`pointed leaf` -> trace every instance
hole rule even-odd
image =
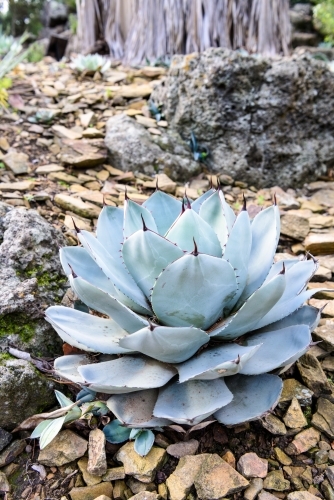
[[[94,287],[84,280],[80,278],[74,278],[70,277],[71,286],[80,299],[91,308],[109,316],[122,328],[129,333],[132,333],[148,325],[148,321],[139,316],[117,300],[104,292],[95,287]]]
[[[154,443],[155,438],[154,433],[150,430],[143,430],[137,436],[135,440],[134,446],[134,450],[141,456],[143,457],[147,455],[151,449]]]
[[[60,431],[65,421],[66,416],[63,416],[58,418],[51,421],[48,426],[46,426],[42,432],[41,432],[39,445],[41,450],[45,448],[57,435]]]
[[[151,299],[154,312],[162,323],[169,326],[193,326],[205,330],[213,324],[222,316],[224,308],[232,299],[237,289],[235,274],[230,264],[223,260],[207,255],[200,254],[196,255],[186,255],[168,266],[161,274],[154,285]]]
[[[181,201],[159,190],[157,190],[141,205],[151,212],[155,221],[159,235],[164,235],[173,223],[181,213],[182,205]]]
[[[102,210],[98,218],[96,234],[97,238],[110,255],[117,259],[121,250],[121,246],[123,241],[124,210],[125,209],[111,206],[105,206]]]
[[[130,200],[126,200],[124,207],[124,224],[123,231],[124,239],[128,238],[134,233],[139,230],[143,228],[143,219],[147,228],[153,230],[151,231],[158,232],[157,227],[153,217],[150,211],[134,202]]]
[[[279,214],[279,208],[275,205],[260,212],[253,220],[251,225],[252,235],[252,244],[249,262],[248,273],[246,285],[238,302],[238,307],[256,290],[263,284],[272,266],[278,240],[280,228],[278,224],[277,213]]]
[[[203,351],[195,357],[181,364],[176,366],[179,373],[179,381],[182,383],[188,380],[211,380],[232,375],[238,373],[247,362],[256,352],[259,348],[259,345],[248,347],[241,346],[237,344],[226,344],[215,347],[211,347]]]
[[[285,288],[285,275],[280,274],[265,284],[255,292],[252,295],[236,313],[229,320],[220,326],[215,327],[215,329],[210,332],[210,336],[225,339],[234,339],[250,331],[255,328],[261,318],[274,307],[283,293]]]
[[[144,389],[159,387],[166,384],[176,373],[175,368],[152,359],[141,356],[135,357],[129,355],[121,358],[96,364],[87,365],[79,367],[78,371],[89,385],[91,389],[108,394],[115,394],[138,391]]]
[[[55,325],[59,327],[59,334],[62,338],[62,332],[65,332],[70,338],[96,352],[101,352],[107,354],[119,354],[128,352],[130,351],[119,346],[119,340],[125,336],[127,336],[127,332],[118,325],[114,320],[101,318],[78,311],[67,307],[59,306],[52,306],[46,312],[46,317]]]
[[[66,397],[64,394],[57,390],[55,390],[55,394],[58,401],[61,407],[65,407],[70,405],[73,404],[73,401]]]
[[[125,427],[116,419],[115,419],[104,427],[103,430],[104,433],[107,441],[113,444],[118,444],[124,442],[128,440],[131,432],[131,429]]]
[[[232,377],[226,377],[226,384],[233,394],[233,401],[215,413],[214,416],[219,422],[225,425],[235,425],[259,418],[275,407],[279,399],[283,386],[282,380],[277,376],[268,374],[264,374],[255,376],[246,376],[238,374]]]
[[[211,226],[218,238],[222,249],[227,242],[229,234],[232,228],[235,218],[234,212],[230,213],[231,209],[229,205],[226,202],[223,194],[220,190],[216,190],[209,198],[205,200],[200,209],[199,216]]]
[[[189,381],[182,384],[174,382],[160,389],[158,399],[154,409],[154,416],[169,419],[176,423],[192,425],[197,424],[231,401],[233,396],[222,378],[208,381],[196,380]]]
[[[256,330],[255,329],[254,333],[260,333],[269,331],[278,330],[285,328],[289,326],[306,325],[308,326],[311,332],[316,328],[319,322],[320,318],[320,312],[317,308],[310,306],[302,306],[291,314],[283,319]]]
[[[194,241],[197,243],[198,252],[218,257],[222,257],[222,250],[218,239],[212,228],[192,209],[187,209],[175,223],[166,234],[166,238],[177,245],[184,251],[191,252],[194,250]]]
[[[128,272],[121,260],[121,253],[119,260],[110,255],[96,238],[90,233],[86,231],[80,231],[78,235],[81,242],[84,247],[102,270],[106,276],[110,279],[112,284],[124,295],[122,302],[136,312],[140,314],[151,314],[146,298],[142,292],[137,286],[135,282]],[[126,302],[126,297],[129,300]]]
[[[130,427],[134,428],[141,427],[139,428],[165,426],[169,424],[169,420],[162,418],[153,417],[153,411],[158,395],[158,389],[150,389],[126,394],[115,394],[110,397],[107,402],[108,407],[122,423]]]
[[[191,208],[197,213],[199,213],[201,207],[204,202],[205,201],[213,194],[214,194],[216,190],[212,188],[210,189],[201,195],[201,196],[191,203]]]
[[[249,335],[243,343],[247,346],[257,346],[261,344],[257,351],[245,364],[239,372],[245,375],[256,375],[269,372],[277,368],[286,364],[288,360],[294,357],[298,358],[308,350],[311,340],[310,329],[305,325],[299,325],[297,326],[291,326],[280,330]]]
[[[68,355],[57,358],[54,363],[54,369],[57,375],[64,379],[66,379],[79,384],[84,384],[84,380],[78,371],[79,366],[91,363],[90,362],[86,355]]]
[[[184,255],[183,251],[177,246],[161,236],[149,230],[139,230],[127,239],[124,243],[122,251],[124,261],[130,273],[139,287],[148,298],[151,294],[151,291],[156,279],[167,265],[176,260]]]
[[[169,363],[179,363],[188,359],[195,354],[198,349],[209,341],[210,337],[203,331],[199,329],[190,327],[162,327],[156,326],[152,331],[149,327],[140,330],[120,340],[120,346],[133,351],[138,351],[157,360]]]
[[[39,423],[32,433],[30,437],[30,439],[34,439],[39,438],[44,430],[48,427],[50,423],[54,421],[54,419],[46,419],[48,420],[43,420],[43,421]]]
[[[89,352],[95,352],[95,351],[84,344],[83,343],[76,340],[65,331],[60,325],[56,323],[50,318],[48,316],[46,310],[46,316],[45,318],[52,326],[64,342],[78,349]],[[61,306],[51,306],[54,307],[63,307]],[[88,318],[88,314],[84,313],[82,313],[87,315]]]

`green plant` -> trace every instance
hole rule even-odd
[[[102,73],[106,72],[110,67],[111,61],[98,54],[90,54],[88,55],[78,55],[72,59],[71,67],[77,71],[81,73],[89,74],[98,71]]]
[[[194,160],[197,161],[201,162],[205,161],[209,154],[208,150],[206,147],[199,145],[196,138],[194,133],[192,131],[191,133],[191,137],[189,143],[191,151],[192,151]]]
[[[108,318],[61,306],[47,308],[46,317],[64,341],[75,347],[94,354],[94,359],[83,354],[62,356],[55,361],[55,372],[62,378],[86,386],[89,390],[109,394],[107,405],[122,426],[138,429],[152,429],[173,423],[195,425],[212,415],[223,424],[232,425],[258,418],[275,406],[282,390],[281,377],[267,373],[288,366],[306,352],[311,342],[311,332],[318,322],[321,313],[315,308],[302,305],[319,289],[306,291],[307,283],[319,265],[313,260],[290,259],[272,264],[280,233],[279,209],[275,204],[260,212],[251,223],[245,204],[237,217],[226,202],[222,191],[211,189],[192,203],[185,197],[182,202],[158,190],[141,206],[126,197],[124,209],[105,205],[99,217],[96,236],[86,231],[77,229],[78,238],[83,246],[62,248],[60,252],[61,262],[76,296],[91,309]]]
[[[73,35],[75,35],[77,32],[78,24],[78,20],[77,15],[73,14],[70,14],[69,17],[70,30]]]
[[[324,37],[325,42],[332,44],[334,43],[334,0],[325,0],[323,1],[318,1],[313,10],[314,22],[315,26],[320,32]]]
[[[5,55],[0,61],[0,106],[4,108],[8,107],[8,94],[7,90],[11,87],[12,83],[11,79],[6,76],[9,72],[13,69],[22,61],[27,57],[30,49],[26,50],[23,49],[23,44],[26,39],[28,35],[24,34],[20,39],[13,41],[9,49],[5,54]],[[4,43],[3,46],[4,49]]]
[[[0,56],[4,55],[5,54],[9,51],[11,47],[14,42],[14,37],[5,35],[2,31],[1,26],[0,29]]]
[[[45,54],[45,50],[44,46],[40,43],[36,42],[30,46],[30,48],[29,52],[27,56],[27,61],[31,63],[36,63],[42,60]]]

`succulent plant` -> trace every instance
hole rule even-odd
[[[225,200],[222,189],[211,189],[192,203],[187,197],[181,201],[157,189],[141,206],[126,197],[124,208],[105,206],[99,216],[96,235],[83,230],[77,230],[82,246],[62,248],[60,252],[61,261],[75,294],[90,308],[91,313],[61,306],[49,307],[45,316],[65,342],[88,353],[62,356],[55,361],[55,371],[61,377],[97,392],[110,394],[107,405],[121,424],[136,429],[160,427],[173,423],[195,425],[212,415],[221,423],[232,425],[258,418],[274,407],[281,393],[282,383],[280,376],[268,372],[279,371],[293,363],[309,348],[312,330],[319,320],[320,310],[303,304],[316,292],[305,287],[317,268],[317,262],[313,258],[302,260],[293,258],[273,263],[280,232],[279,208],[275,204],[261,211],[251,221],[245,205],[237,216]]]
[[[84,55],[79,54],[74,58],[72,60],[71,67],[81,73],[85,72],[86,74],[93,73],[99,71],[102,73],[106,72],[110,68],[111,62],[104,57],[98,54],[94,54]]]

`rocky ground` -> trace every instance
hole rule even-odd
[[[319,292],[309,303],[323,309],[323,317],[313,337],[317,343],[284,376],[284,390],[277,408],[260,421],[228,429],[215,422],[191,432],[174,425],[156,436],[155,446],[145,459],[134,453],[132,443],[117,446],[108,444],[104,455],[104,434],[96,428],[98,422],[71,424],[42,453],[26,432],[12,434],[0,429],[0,497],[31,500],[59,499],[88,500],[113,498],[117,500],[170,498],[176,500],[201,498],[205,500],[225,498],[311,500],[316,497],[334,500],[334,296],[328,292]],[[309,252],[319,260],[320,266],[308,287],[334,288],[334,182],[328,177],[312,182],[298,190],[275,187],[259,190],[225,174],[212,176],[205,166],[194,162],[185,141],[182,152],[200,173],[186,184],[177,182],[163,173],[153,175],[116,169],[104,143],[108,119],[115,116],[126,117],[154,140],[169,127],[166,121],[152,118],[148,109],[148,97],[166,73],[163,68],[148,67],[143,69],[114,68],[105,76],[78,76],[65,64],[46,59],[39,64],[22,66],[14,73],[9,108],[0,118],[0,201],[10,206],[35,209],[56,228],[60,229],[69,245],[78,244],[72,221],[80,228],[93,231],[103,203],[122,205],[126,191],[130,198],[141,203],[153,192],[157,181],[161,190],[182,197],[186,188],[188,197],[194,199],[219,179],[227,200],[237,212],[246,196],[249,213],[253,215],[271,203],[275,194],[281,210],[282,234],[276,259],[286,258],[286,254],[303,257]]]

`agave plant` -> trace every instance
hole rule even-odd
[[[267,373],[290,365],[308,350],[311,340],[311,332],[318,322],[320,311],[304,304],[316,290],[306,290],[307,283],[318,267],[314,259],[299,260],[295,258],[273,263],[280,232],[279,208],[275,204],[263,210],[251,221],[245,206],[237,216],[226,201],[220,188],[210,190],[193,202],[186,198],[181,201],[158,190],[141,206],[126,197],[124,209],[105,205],[99,217],[96,236],[84,230],[77,230],[82,247],[61,248],[60,258],[74,292],[90,309],[91,313],[60,306],[49,307],[45,316],[66,343],[94,355],[77,354],[60,357],[55,361],[55,371],[61,377],[97,392],[110,394],[107,405],[122,425],[138,429],[161,427],[172,423],[194,425],[213,415],[220,423],[232,425],[258,418],[274,407],[281,393],[282,381],[278,375]]]
[[[85,72],[87,74],[92,74],[99,70],[102,73],[106,72],[110,68],[111,62],[102,56],[98,54],[81,55],[81,54],[76,56],[76,57],[72,59],[71,67],[81,73]]]

